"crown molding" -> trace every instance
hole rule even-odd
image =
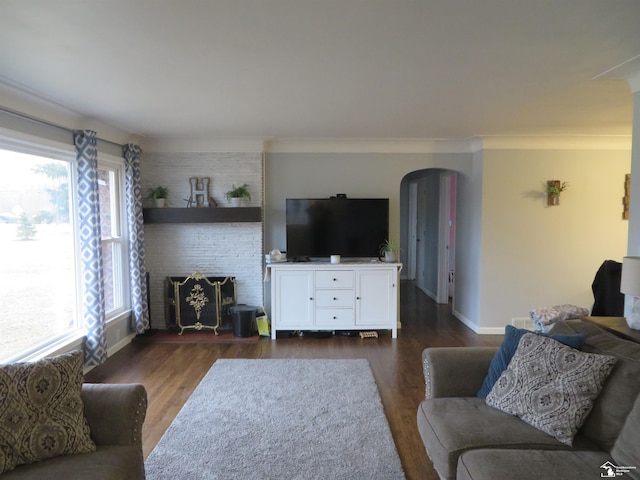
[[[376,139],[358,138],[278,138],[266,142],[265,152],[270,153],[471,153],[471,144],[467,140],[459,139],[396,138]]]
[[[347,139],[325,138],[290,138],[248,137],[226,138],[194,137],[169,137],[160,137],[146,138],[140,143],[145,152],[187,153],[206,152],[249,152],[272,153],[461,153],[471,153],[471,144],[468,140],[433,139]]]
[[[25,86],[15,83],[4,77],[0,76],[0,98],[2,101],[2,105],[16,112],[23,112],[31,117],[52,123],[57,123],[66,128],[70,128],[75,129],[82,116],[80,113],[61,104],[52,99],[32,90]]]
[[[208,152],[283,153],[397,153],[414,154],[437,153],[472,153],[488,149],[572,149],[631,150],[632,135],[519,135],[514,136],[494,135],[476,135],[462,139],[395,138],[296,138],[256,137],[232,137],[228,138],[175,136],[157,137],[142,137],[133,132],[129,132],[88,117],[32,90],[10,81],[0,75],[0,105],[17,113],[22,113],[31,118],[72,130],[89,128],[98,132],[100,138],[120,144],[132,142],[141,146],[145,152],[190,153]],[[593,79],[622,78],[629,82],[632,92],[640,92],[640,54],[596,76]]]
[[[582,135],[546,135],[494,136],[488,135],[471,137],[464,139],[376,139],[289,138],[285,139],[245,137],[228,138],[190,137],[163,137],[145,138],[140,144],[145,152],[182,153],[220,152],[273,153],[379,153],[406,154],[445,153],[471,153],[491,149],[566,150],[631,150],[632,135],[606,136]]]
[[[166,136],[164,137],[146,137],[141,141],[140,145],[145,153],[191,153],[214,152],[237,153],[263,153],[265,149],[265,139],[258,137],[238,137],[220,138],[210,137]]]
[[[18,114],[23,114],[29,118],[70,130],[83,129],[91,129],[97,132],[100,138],[119,144],[123,144],[132,141],[137,143],[139,136],[134,132],[128,132],[93,118],[88,117],[52,99],[24,86],[11,81],[0,75],[0,105]]]
[[[490,136],[474,137],[482,141],[475,143],[475,147],[479,150],[505,149],[554,150],[610,150],[631,151],[632,141],[632,135],[605,135],[601,136],[593,135],[534,135],[530,136]]]

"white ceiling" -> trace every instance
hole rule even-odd
[[[640,0],[100,0],[0,0],[0,82],[66,106],[81,115],[144,137],[180,136],[307,138],[438,138],[461,139],[473,136],[531,134],[630,135],[633,105],[629,84],[622,80],[592,78],[640,55]]]

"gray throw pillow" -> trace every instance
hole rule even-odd
[[[0,474],[12,470],[18,465],[31,463],[57,456],[92,452],[96,450],[95,443],[91,440],[89,428],[84,416],[84,406],[80,396],[83,382],[83,354],[79,350],[71,353],[30,363],[20,363],[0,365]]]
[[[591,410],[594,402],[616,361],[615,357],[582,352],[564,345],[550,338],[532,334],[525,334],[521,339],[511,362],[495,384],[485,400],[487,404],[502,411],[517,416],[529,424],[551,435],[561,442],[572,446],[573,438]]]

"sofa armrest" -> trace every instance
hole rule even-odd
[[[142,425],[146,416],[147,402],[147,392],[142,384],[96,384],[84,383],[81,395],[84,405],[84,414],[90,429],[91,437],[97,445],[111,445],[134,446],[142,450]]]
[[[426,398],[453,397],[463,397],[476,396],[488,372],[489,366],[498,348],[494,347],[440,347],[438,348],[428,348],[424,350],[422,355],[426,392]]]

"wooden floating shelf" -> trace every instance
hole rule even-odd
[[[144,208],[143,211],[144,222],[148,224],[155,223],[221,223],[244,222],[262,222],[262,211],[261,207],[203,207],[201,208]]]

